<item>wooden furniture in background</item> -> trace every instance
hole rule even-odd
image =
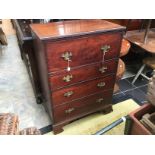
[[[127,32],[125,36],[126,39],[134,45],[138,46],[140,48],[153,54],[154,52],[155,54],[155,30],[154,28],[149,30],[146,43],[144,43],[145,30],[137,31],[139,30],[129,31]]]
[[[142,119],[143,115],[147,114],[147,113],[151,114],[151,113],[155,112],[155,76],[154,76],[153,76],[149,83],[148,87],[147,96],[148,102],[149,103],[145,104],[136,110],[129,114],[129,121],[128,119],[127,124],[131,124],[127,127],[130,128],[126,130],[128,130],[128,133],[126,134],[133,135],[149,135],[153,134],[139,121]],[[155,75],[155,73],[153,74]]]
[[[62,127],[72,121],[92,113],[99,111],[106,112],[106,113],[112,111],[112,97],[116,74],[118,60],[123,32],[125,28],[119,25],[102,20],[77,20],[75,21],[69,21],[46,24],[33,24],[31,25],[34,41],[35,50],[37,58],[40,77],[45,106],[52,119],[53,125],[53,130],[55,134],[63,131]]]
[[[117,83],[120,79],[121,81],[122,76],[123,77],[125,70],[125,64],[122,60],[122,59],[119,58],[118,65],[118,67],[116,77],[116,79]]]
[[[120,57],[127,55],[131,46],[130,42],[125,39],[122,39],[121,51],[120,52]]]
[[[121,77],[122,78],[125,71],[125,63],[119,58],[117,69],[116,77],[116,81],[114,87],[114,91],[113,92],[114,94],[118,92],[119,92],[120,88],[119,89],[119,84],[118,83],[120,79],[121,81]]]
[[[107,20],[114,23],[127,27],[127,31],[136,30],[141,30],[145,28],[147,24],[149,19],[105,19]],[[152,19],[152,22],[150,26],[151,28],[155,27],[155,19]]]
[[[132,82],[132,84],[134,84],[136,80],[137,80],[140,75],[144,77],[145,79],[149,80],[149,77],[146,76],[143,72],[143,71],[145,68],[145,66],[148,66],[152,68],[153,69],[155,69],[155,29],[151,29],[148,31],[145,30],[141,31],[131,31],[127,32],[126,36],[124,37],[128,40],[135,46],[141,50],[143,51],[143,50],[153,55],[151,56],[153,57],[150,57],[144,58],[142,66],[140,68],[137,73]],[[147,38],[146,35],[146,31],[147,33]]]
[[[16,20],[15,18],[13,21],[12,19],[13,27],[15,28],[17,37],[20,50],[21,56],[25,64],[31,81],[33,89],[36,99],[37,103],[42,103],[41,96],[40,82],[38,74],[37,63],[35,55],[33,46],[32,37],[29,25],[31,23],[36,23],[40,22],[40,20],[20,19]]]
[[[117,93],[120,89],[119,88],[118,81],[121,80],[124,74],[125,70],[125,65],[124,61],[120,58],[118,64],[116,77],[116,81],[114,89],[114,93]],[[128,53],[131,46],[129,42],[125,39],[122,39],[122,41],[120,53],[120,57],[122,57],[126,55]]]
[[[140,121],[143,115],[147,113],[151,113],[155,111],[155,107],[154,107],[149,103],[147,104],[145,104],[136,110],[129,114],[129,116],[132,122],[131,125],[130,129],[131,128],[128,134],[131,135],[151,135],[151,133]]]

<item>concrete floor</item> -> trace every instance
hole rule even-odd
[[[5,28],[5,30],[10,30],[11,34],[6,33],[7,35],[8,42],[8,46],[3,48],[2,55],[0,55],[0,113],[14,113],[18,115],[19,117],[19,128],[22,129],[28,127],[34,126],[38,128],[41,128],[51,124],[51,122],[48,115],[45,111],[44,107],[41,105],[36,104],[36,103],[33,91],[27,71],[24,63],[21,59],[20,55],[20,51],[18,45],[16,35],[11,32],[14,32],[9,29],[10,28]]]

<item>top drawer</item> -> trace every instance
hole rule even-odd
[[[47,42],[46,45],[46,52],[48,67],[48,71],[50,72],[54,72],[63,69],[67,68],[68,64],[68,58],[70,61],[70,67],[74,67],[92,63],[102,61],[104,50],[105,52],[105,60],[106,60],[118,57],[119,55],[120,46],[122,37],[121,33],[117,32],[118,33],[108,33],[104,34],[90,35],[86,37],[77,38],[73,38],[67,39],[63,41]]]

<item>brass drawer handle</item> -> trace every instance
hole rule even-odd
[[[105,70],[109,69],[108,68],[104,66],[100,68],[99,67],[99,71],[102,73],[103,73],[107,72]]]
[[[70,82],[73,77],[72,75],[66,75],[68,76],[64,76],[63,79],[65,82]]]
[[[70,108],[67,110],[65,110],[65,113],[68,114],[75,110],[75,108]]]
[[[66,52],[64,53],[63,53],[61,57],[66,61],[71,61],[72,53],[70,52]]]
[[[98,103],[102,103],[104,99],[102,98],[100,98],[95,101]]]
[[[105,82],[101,82],[96,85],[100,88],[101,88],[105,86]]]
[[[69,97],[74,94],[73,91],[69,91],[64,94],[65,97]]]
[[[107,52],[109,51],[111,47],[109,46],[111,45],[105,45],[101,47],[102,52],[106,53]]]

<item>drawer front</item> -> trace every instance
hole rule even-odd
[[[105,53],[105,60],[106,60],[118,57],[119,55],[120,46],[121,42],[121,34],[119,33],[114,33],[112,34],[106,34],[92,35],[89,37],[74,38],[63,41],[47,42],[46,45],[46,52],[48,67],[48,71],[51,72],[60,71],[58,70],[66,69],[68,65],[68,61],[69,59],[70,67],[74,67],[92,63],[102,61],[103,57],[103,51],[107,51]]]
[[[95,111],[98,109],[103,109],[101,108],[108,104],[111,104],[111,99],[110,99],[112,95],[112,90],[109,91],[106,91],[96,94],[89,96],[83,99],[78,99],[80,100],[75,101],[65,104],[55,107],[54,108],[54,120],[56,123],[59,122],[64,121],[70,119],[74,119],[79,117],[85,114],[90,112]]]
[[[66,102],[71,102],[73,100],[90,95],[104,90],[113,89],[114,83],[115,82],[114,75],[110,75],[110,76],[104,78],[100,78],[92,81],[89,81],[76,85],[56,91],[55,90],[52,94],[53,104],[55,105],[59,105]]]
[[[110,60],[112,61],[107,61],[104,63],[95,63],[95,64],[71,70],[70,72],[64,71],[58,73],[49,77],[49,79],[51,86],[52,90],[56,90],[58,88],[62,88],[62,87],[70,85],[75,83],[84,81],[93,79],[99,77],[105,76],[112,73],[115,73],[117,68],[117,60]]]

